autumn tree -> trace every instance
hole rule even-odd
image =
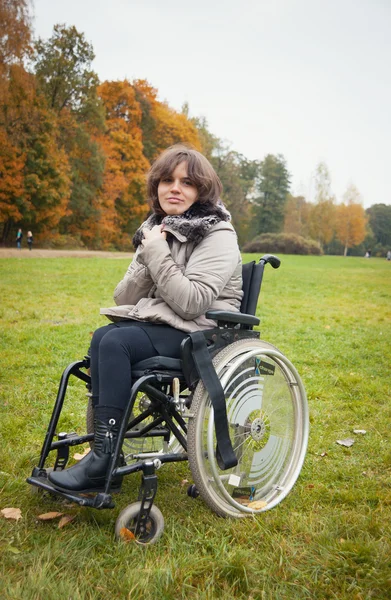
[[[97,139],[103,131],[105,126],[104,108],[97,92],[98,78],[91,65],[94,58],[93,48],[76,28],[63,25],[56,25],[52,36],[48,41],[38,40],[35,46],[35,67],[39,91],[45,97],[48,107],[56,114],[60,133],[61,149],[66,153],[72,185],[66,213],[60,220],[60,232],[80,236],[82,241],[87,244],[96,238],[96,229],[99,216],[95,200],[98,195],[103,182],[103,173],[105,165],[104,153]]]
[[[10,233],[12,223],[17,223],[22,218],[23,202],[25,195],[23,171],[24,163],[24,157],[16,147],[10,141],[5,131],[0,129],[0,221],[3,225],[2,238],[2,243],[6,240]]]
[[[284,213],[284,233],[290,233],[303,236],[304,237],[308,237],[309,233],[308,231],[309,227],[309,215],[311,210],[311,206],[303,196],[295,196],[288,194],[287,200]]]
[[[160,153],[168,147],[177,143],[186,143],[198,150],[201,150],[201,144],[196,127],[186,114],[177,112],[168,106],[168,104],[161,102],[157,99],[157,90],[150,85],[146,80],[134,80],[133,85],[135,92],[135,97],[141,110],[141,121],[142,139],[144,154],[150,163],[155,160]]]
[[[118,244],[129,244],[131,236],[145,217],[149,209],[146,200],[145,175],[150,163],[143,154],[142,133],[141,126],[142,114],[140,106],[136,98],[135,89],[127,80],[111,82],[107,81],[99,86],[98,92],[106,111],[106,131],[100,140],[106,156],[106,164],[102,192],[100,196],[100,200],[102,207],[101,235],[108,242],[111,233],[112,242]]]
[[[336,220],[335,227],[337,239],[344,245],[344,256],[347,255],[348,249],[361,243],[365,239],[367,219],[361,201],[360,195],[356,187],[352,184],[347,189],[343,197],[343,203],[336,208]]]
[[[319,242],[322,248],[332,240],[335,228],[335,199],[331,190],[331,177],[327,165],[322,162],[317,165],[315,176],[315,202],[311,208],[309,216],[309,232],[312,238]]]
[[[273,232],[279,232],[283,229],[285,205],[290,186],[290,175],[287,168],[285,159],[281,154],[277,155],[268,154],[260,164],[257,177],[255,190],[256,196],[254,200],[254,234]]]
[[[55,121],[49,113],[44,102],[37,96],[34,76],[26,71],[22,60],[30,53],[31,34],[28,7],[28,2],[20,0],[0,0],[0,106],[1,168],[2,207],[1,216],[3,223],[3,242],[16,223],[34,226],[35,231],[56,227],[61,216],[61,210],[69,194],[69,184],[66,158],[58,148],[57,130]]]
[[[29,8],[29,0],[0,0],[0,73],[3,73],[12,64],[16,63],[21,63],[23,59],[30,50],[31,32],[31,28]]]

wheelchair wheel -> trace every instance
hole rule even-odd
[[[137,521],[141,506],[141,502],[135,502],[122,510],[117,519],[115,527],[115,533],[117,540],[121,540],[126,539],[127,532],[130,532],[129,540],[131,536],[135,532]],[[145,532],[134,538],[137,543],[144,545],[155,543],[162,535],[164,527],[164,519],[160,510],[154,505],[152,505],[149,516]],[[121,531],[125,528],[127,530],[124,535]]]
[[[138,460],[134,456],[142,454],[148,454],[175,453],[184,452],[181,445],[172,434],[170,440],[166,443],[162,437],[151,437],[129,438],[124,439],[122,447],[122,451],[126,464],[130,464]],[[87,433],[94,433],[94,413],[91,398],[89,398],[86,417]],[[131,418],[134,418],[134,414],[140,414],[139,404],[146,400],[144,396],[142,399],[137,401],[137,406],[132,413]],[[152,417],[148,417],[137,427],[143,427],[152,421]],[[93,448],[93,441],[90,441],[90,447]]]
[[[216,442],[214,422],[214,412],[204,385],[200,382],[195,391],[192,406],[193,417],[189,419],[188,434],[188,449],[189,463],[195,484],[201,496],[208,506],[221,516],[238,517],[271,509],[284,499],[293,486],[300,472],[306,452],[309,429],[308,407],[304,387],[296,370],[289,360],[272,345],[260,340],[245,339],[237,341],[224,349],[214,358],[213,362],[225,393],[230,436],[233,448],[238,459],[238,466],[224,471],[220,469],[216,457]]]

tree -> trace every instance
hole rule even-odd
[[[329,171],[325,163],[322,162],[318,164],[315,175],[315,188],[316,190],[315,203],[311,208],[309,216],[309,232],[312,238],[318,241],[322,248],[332,240],[335,228],[335,200],[331,190],[331,179]]]
[[[281,154],[277,155],[268,154],[260,164],[256,184],[256,196],[254,203],[255,222],[254,225],[254,234],[274,232],[280,232],[283,227],[285,206],[290,186],[290,175],[287,169],[285,159]]]
[[[303,196],[293,196],[288,193],[288,196],[285,208],[284,219],[284,233],[290,233],[300,235],[307,238],[309,234],[308,230],[309,228],[308,223],[311,206]]]
[[[67,215],[62,218],[60,224],[60,232],[76,236],[80,235],[81,239],[86,245],[90,245],[96,239],[96,230],[99,213],[96,204],[96,199],[100,192],[103,182],[103,174],[105,166],[105,157],[102,147],[91,135],[86,124],[77,122],[68,110],[64,110],[58,118],[62,147],[66,151],[70,169],[70,175],[72,183],[71,192],[67,209]]]
[[[369,218],[369,224],[374,236],[376,243],[381,245],[385,249],[391,249],[391,205],[387,205],[380,203],[371,206],[366,212]]]
[[[216,136],[212,134],[209,130],[208,123],[205,117],[192,117],[190,120],[196,128],[201,145],[201,150],[208,160],[212,161],[214,155],[219,152],[223,144],[221,140]]]
[[[0,129],[0,223],[3,223],[2,240],[3,243],[9,235],[12,223],[17,223],[22,217],[22,213],[27,203],[25,195],[23,171],[25,158],[11,142],[8,138],[6,132]]]
[[[335,226],[337,239],[344,245],[344,256],[346,256],[349,248],[359,244],[365,239],[366,233],[366,225],[367,221],[364,209],[362,207],[360,195],[357,189],[354,185],[350,185],[344,195],[344,203],[336,207],[336,224]]]
[[[86,41],[83,33],[79,33],[74,26],[68,28],[62,24],[56,24],[54,28],[54,32],[51,38],[46,42],[39,38],[35,45],[36,56],[35,61],[35,71],[40,89],[47,99],[49,107],[58,113],[67,108],[85,119],[86,107],[89,114],[95,111],[99,112],[100,103],[96,92],[99,81],[98,77],[91,68],[91,64],[95,56],[92,46]]]
[[[188,116],[184,113],[178,113],[172,109],[165,103],[157,100],[157,90],[150,85],[146,80],[135,80],[133,84],[136,99],[141,110],[141,121],[142,139],[144,154],[150,163],[155,160],[160,153],[168,147],[176,143],[187,143],[196,149],[201,151],[201,144],[196,126]]]
[[[98,91],[106,110],[106,133],[100,139],[106,158],[106,164],[102,192],[99,200],[102,205],[100,227],[100,234],[107,243],[110,241],[118,246],[129,244],[131,234],[135,231],[145,217],[149,209],[145,197],[145,176],[149,163],[143,153],[141,122],[142,116],[140,106],[137,101],[134,87],[126,81],[105,82],[99,86]]]
[[[23,59],[30,51],[31,29],[28,0],[0,0],[0,74],[4,72],[12,64],[16,63],[21,63]]]
[[[242,155],[228,148],[219,139],[210,159],[211,163],[220,179],[223,187],[222,200],[231,214],[233,223],[237,232],[239,244],[242,245],[248,240],[248,231],[251,218],[250,212],[251,208],[250,197],[253,191],[255,178],[259,166],[256,161],[249,161]]]
[[[47,111],[46,106],[41,104],[38,97],[34,104],[31,121],[27,126],[23,149],[26,156],[24,171],[24,183],[27,196],[31,205],[31,210],[26,212],[23,216],[24,222],[43,237],[49,237],[57,232],[60,219],[67,214],[69,197],[71,192],[71,181],[69,175],[69,163],[65,152],[58,145],[58,127],[53,114]]]

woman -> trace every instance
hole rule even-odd
[[[212,166],[201,153],[182,145],[176,145],[166,150],[152,166],[147,178],[147,192],[152,214],[137,231],[133,239],[136,252],[123,280],[115,287],[114,298],[117,306],[100,310],[114,322],[97,330],[94,334],[91,345],[91,364],[92,396],[95,418],[94,450],[76,465],[65,470],[51,473],[49,479],[59,489],[82,492],[99,491],[104,487],[106,473],[123,414],[130,396],[132,364],[157,355],[179,358],[181,342],[189,332],[215,327],[215,322],[207,319],[204,315],[209,308],[239,312],[242,295],[241,259],[235,232],[230,222],[230,216],[220,200],[222,188],[220,181]],[[112,487],[120,486],[119,477]]]

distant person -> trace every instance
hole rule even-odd
[[[367,250],[365,254],[365,258],[370,258],[371,256],[371,250],[369,250],[371,249]]]
[[[388,261],[391,261],[391,251],[390,249],[387,253],[386,257]]]
[[[17,233],[16,238],[17,249],[21,249],[22,240],[23,236],[22,230],[23,229],[19,228]]]
[[[30,252],[32,249],[33,239],[33,235],[31,231],[28,231],[27,234],[27,242]]]

